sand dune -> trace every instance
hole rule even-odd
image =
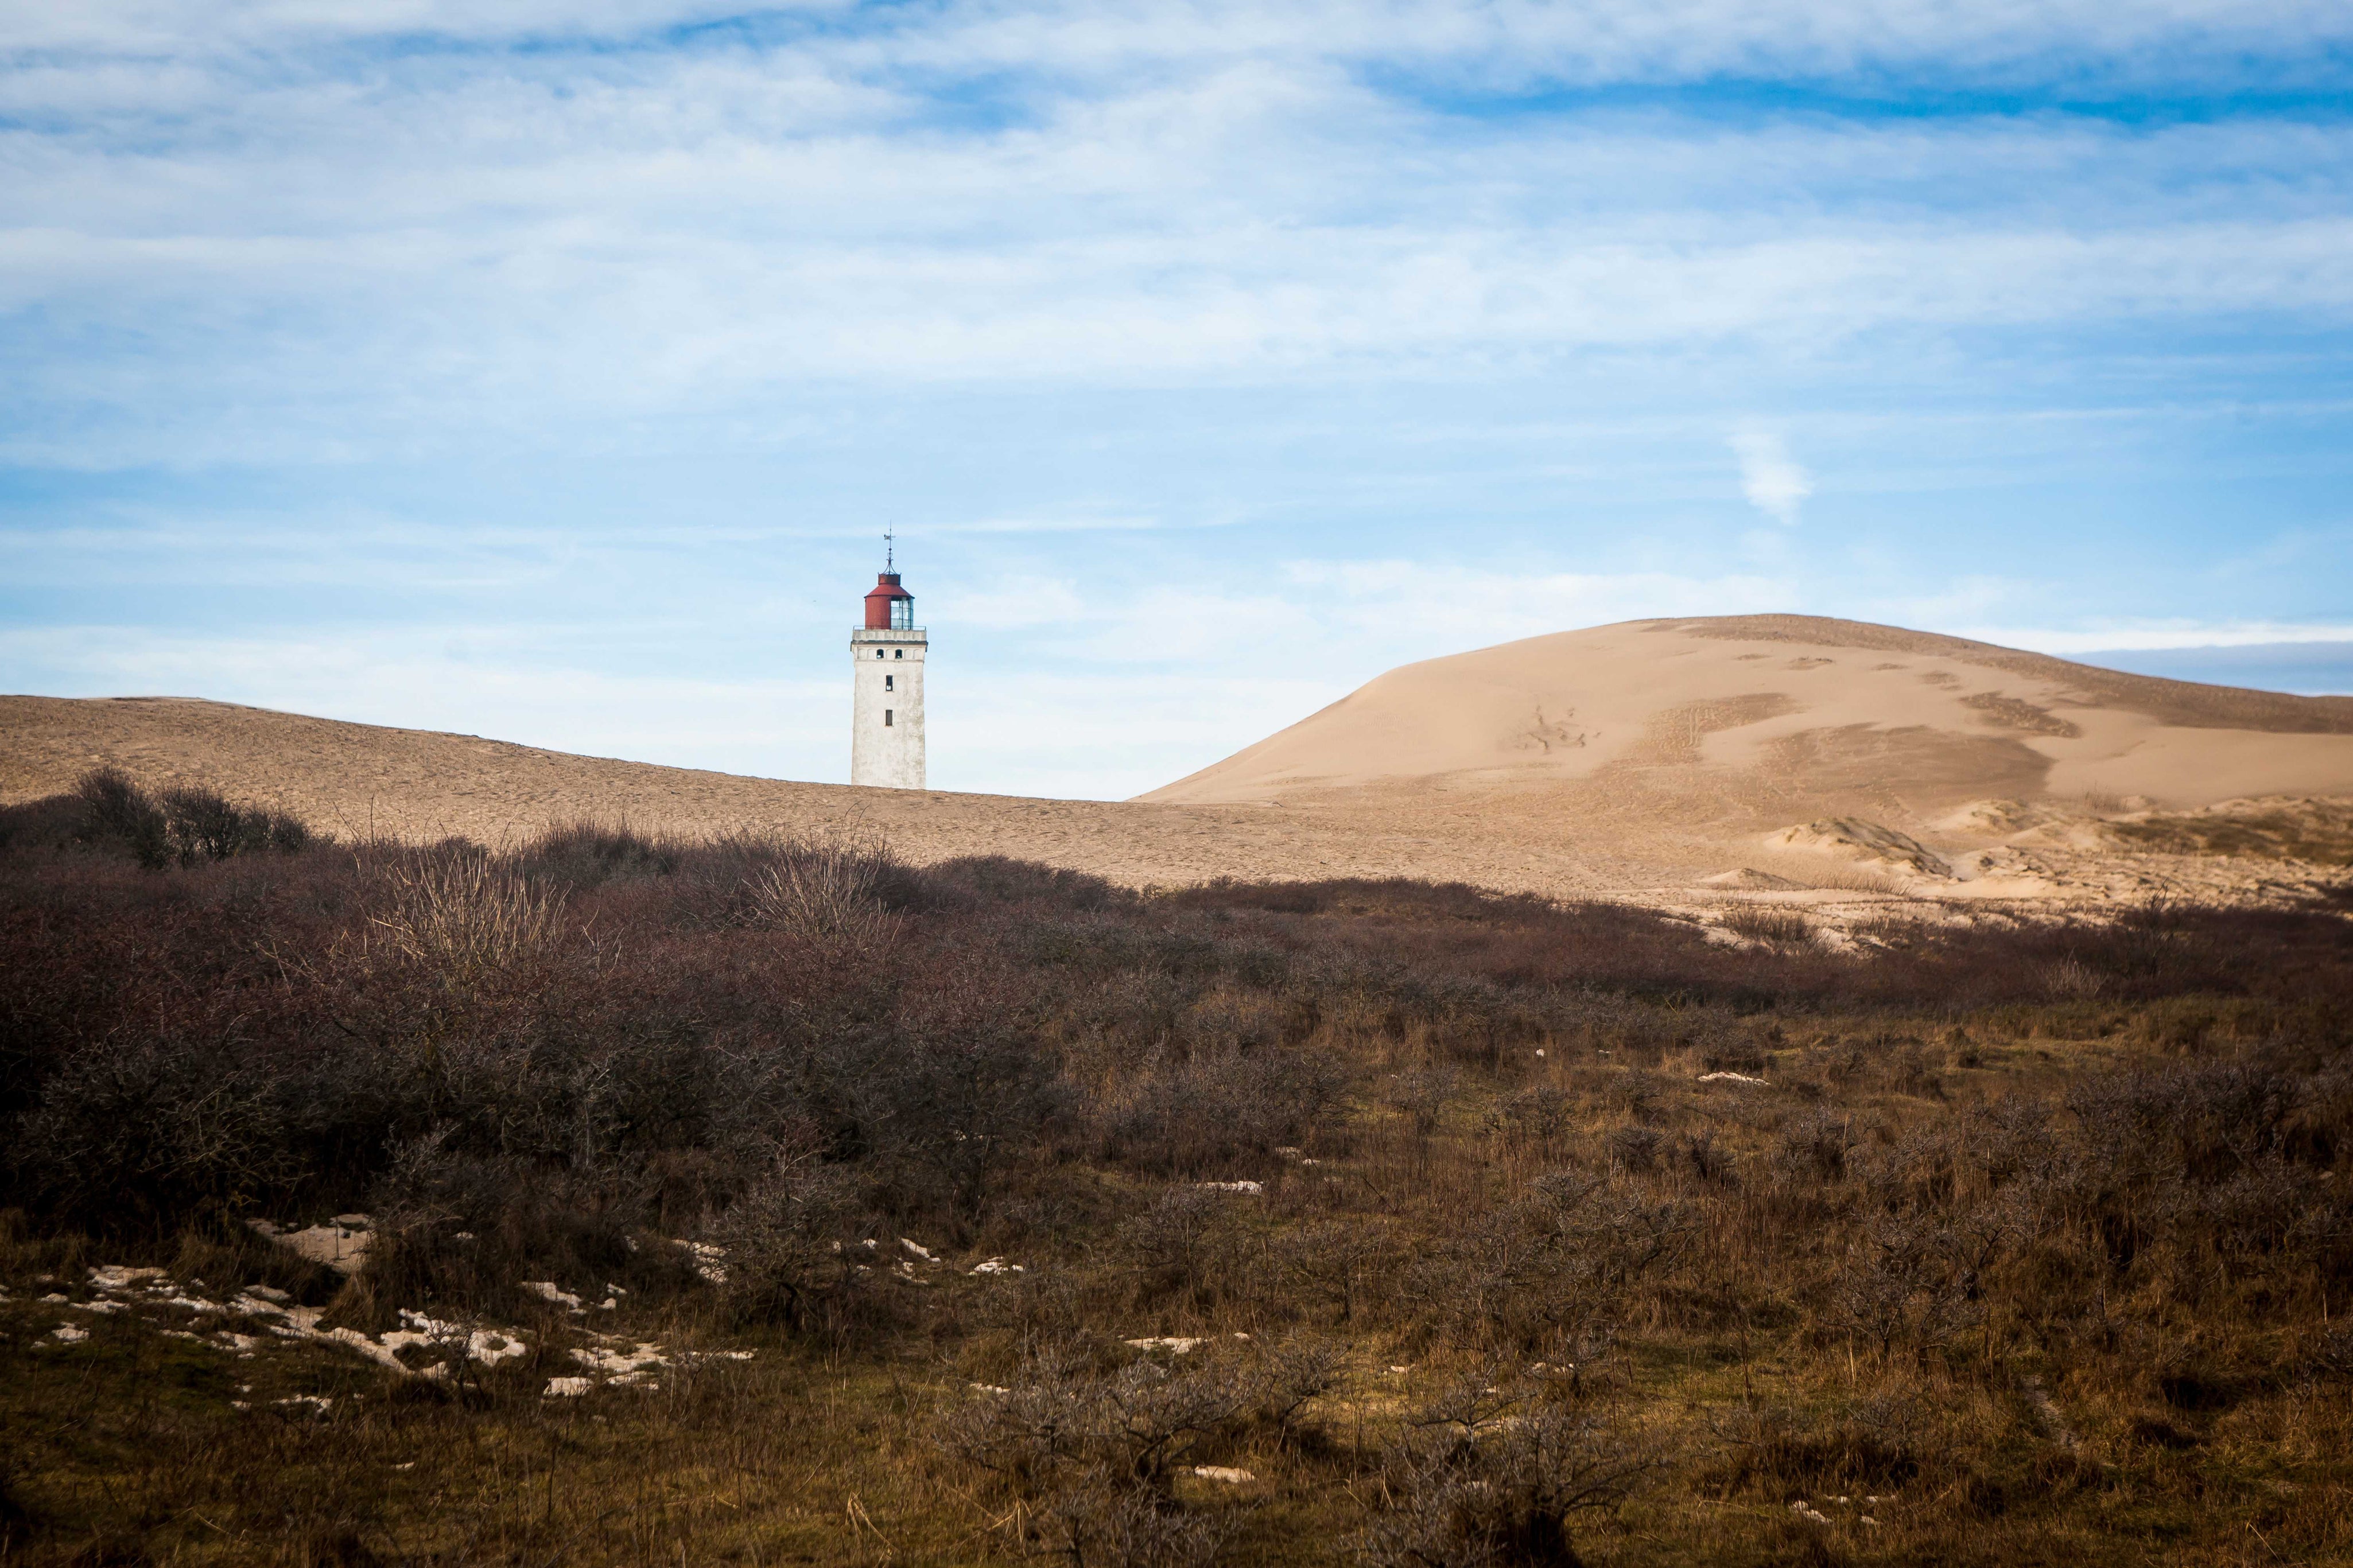
[[[2112,795],[2187,808],[2253,794],[2353,794],[2353,698],[2303,698],[2134,676],[1947,637],[1854,622],[1778,616],[1628,623],[1534,638],[1397,668],[1309,719],[1143,799],[1189,803],[1262,801],[1406,780],[1444,780],[1459,787],[1514,788],[1685,768],[1718,776],[1727,784],[1833,797],[1860,791],[1932,813],[1973,798]]]
[[[2202,861],[2154,861],[2130,847],[2189,839],[2119,829],[2258,797],[2262,811],[2311,816],[2299,801],[2353,795],[2353,698],[2304,698],[2139,677],[1936,634],[1818,617],[1775,616],[1634,622],[1534,638],[1397,668],[1300,723],[1141,799],[1196,805],[1255,802],[1313,817],[1451,822],[1535,847],[1607,848],[1629,863],[1754,888],[1836,864],[1972,896],[2111,896],[2164,889],[2208,892],[2254,873]]]
[[[1035,858],[1139,885],[1208,879],[1411,875],[1553,895],[1814,897],[1894,889],[1941,896],[2101,899],[2167,891],[2210,895],[2287,887],[2328,871],[2353,819],[2327,797],[2353,797],[2353,698],[2306,699],[2137,677],[1932,634],[1806,616],[1637,622],[1545,637],[1398,668],[1296,725],[1134,803],[1079,802],[789,783],[570,755],[474,737],[367,726],[181,699],[0,699],[0,799],[59,791],[94,763],[118,763],[150,783],[196,782],[287,808],[343,832],[505,840],[581,817],[692,835],[748,826],[876,830],[917,861],[989,852]]]

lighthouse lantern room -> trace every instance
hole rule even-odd
[[[912,789],[925,788],[923,675],[927,639],[925,629],[913,624],[913,599],[895,570],[884,570],[864,599],[864,626],[852,631],[853,679],[852,784]],[[894,564],[894,550],[886,558],[886,565]]]

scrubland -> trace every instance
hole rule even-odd
[[[1143,894],[1032,864],[974,858],[912,870],[877,842],[750,835],[685,844],[584,825],[512,850],[342,842],[191,789],[162,801],[101,774],[0,818],[0,1563],[1367,1564],[2316,1563],[2353,1559],[2352,899],[2269,910],[2153,905],[2037,921],[1986,910],[1857,928],[1834,947],[1799,913],[1758,906],[1720,923],[1413,882],[1225,883]],[[264,1236],[342,1216],[366,1251],[346,1274]]]

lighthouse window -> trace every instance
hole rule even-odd
[[[903,658],[903,649],[894,649],[892,658]]]
[[[898,598],[891,601],[891,626],[892,629],[912,629],[912,598]]]
[[[883,717],[883,721],[886,727],[891,727],[893,723],[893,710],[885,709]]]
[[[883,649],[878,648],[876,654],[876,658],[881,659],[885,657]]]
[[[895,676],[886,673],[885,687],[886,691],[894,689]]]

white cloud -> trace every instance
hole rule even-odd
[[[2059,630],[1992,626],[1954,630],[1954,635],[2062,657],[2081,653],[2169,650],[2353,642],[2353,624],[2247,622],[2200,623],[2179,621],[2160,625],[2113,623],[2093,628]]]
[[[1743,494],[1751,504],[1786,527],[1796,525],[1800,505],[1814,490],[1810,472],[1790,457],[1780,436],[1760,428],[1749,427],[1736,431],[1729,441],[1739,460]]]
[[[397,57],[209,55],[194,26],[218,8],[152,4],[32,9],[175,38],[169,59],[51,57],[1,77],[0,305],[10,368],[4,458],[70,466],[371,457],[447,445],[576,446],[586,424],[648,442],[651,420],[769,426],[830,393],[926,384],[1123,388],[1525,374],[1691,355],[1724,373],[1781,362],[1915,363],[1960,333],[2286,311],[2340,324],[2353,310],[2341,171],[2353,133],[2327,122],[2132,129],[2000,118],[1725,128],[1667,116],[1451,115],[1328,66],[1333,57],[1436,60],[1539,37],[1578,58],[1672,60],[1722,22],[1778,47],[1835,57],[1978,30],[1997,43],[2234,28],[2305,41],[2329,14],[2314,6],[2012,9],[1895,5],[1561,12],[1477,6],[1199,8],[958,5],[733,47],[569,47],[564,41],[700,14],[623,5],[486,9],[482,36],[551,36],[530,52],[407,47]],[[994,64],[1080,61],[1112,75],[1022,78],[976,118],[955,119],[957,75]],[[300,36],[363,25],[364,7],[242,7],[233,26]],[[382,26],[439,36],[460,26],[459,8],[415,5]]]
[[[374,37],[638,44],[667,30],[724,18],[743,23],[729,37],[777,36],[853,60],[877,55],[935,68],[1051,70],[1091,75],[1155,62],[1206,63],[1252,58],[1419,61],[1491,80],[1668,79],[1723,72],[1839,72],[1933,59],[1955,69],[1985,69],[2048,58],[2091,56],[2115,70],[2138,66],[2221,72],[2248,58],[2320,50],[2349,31],[2342,8],[2325,0],[2179,0],[2123,6],[2084,0],[1954,5],[1933,0],[1681,0],[1569,7],[1461,0],[1410,0],[1374,7],[1335,0],[1206,0],[1179,7],[1141,0],[972,0],[861,14],[844,5],[768,7],[758,12],[682,0],[397,0],[393,4],[280,0],[226,5],[202,0],[83,0],[72,5],[18,5],[0,18],[0,48],[223,54],[334,46]],[[798,17],[826,18],[823,33],[799,34]]]

